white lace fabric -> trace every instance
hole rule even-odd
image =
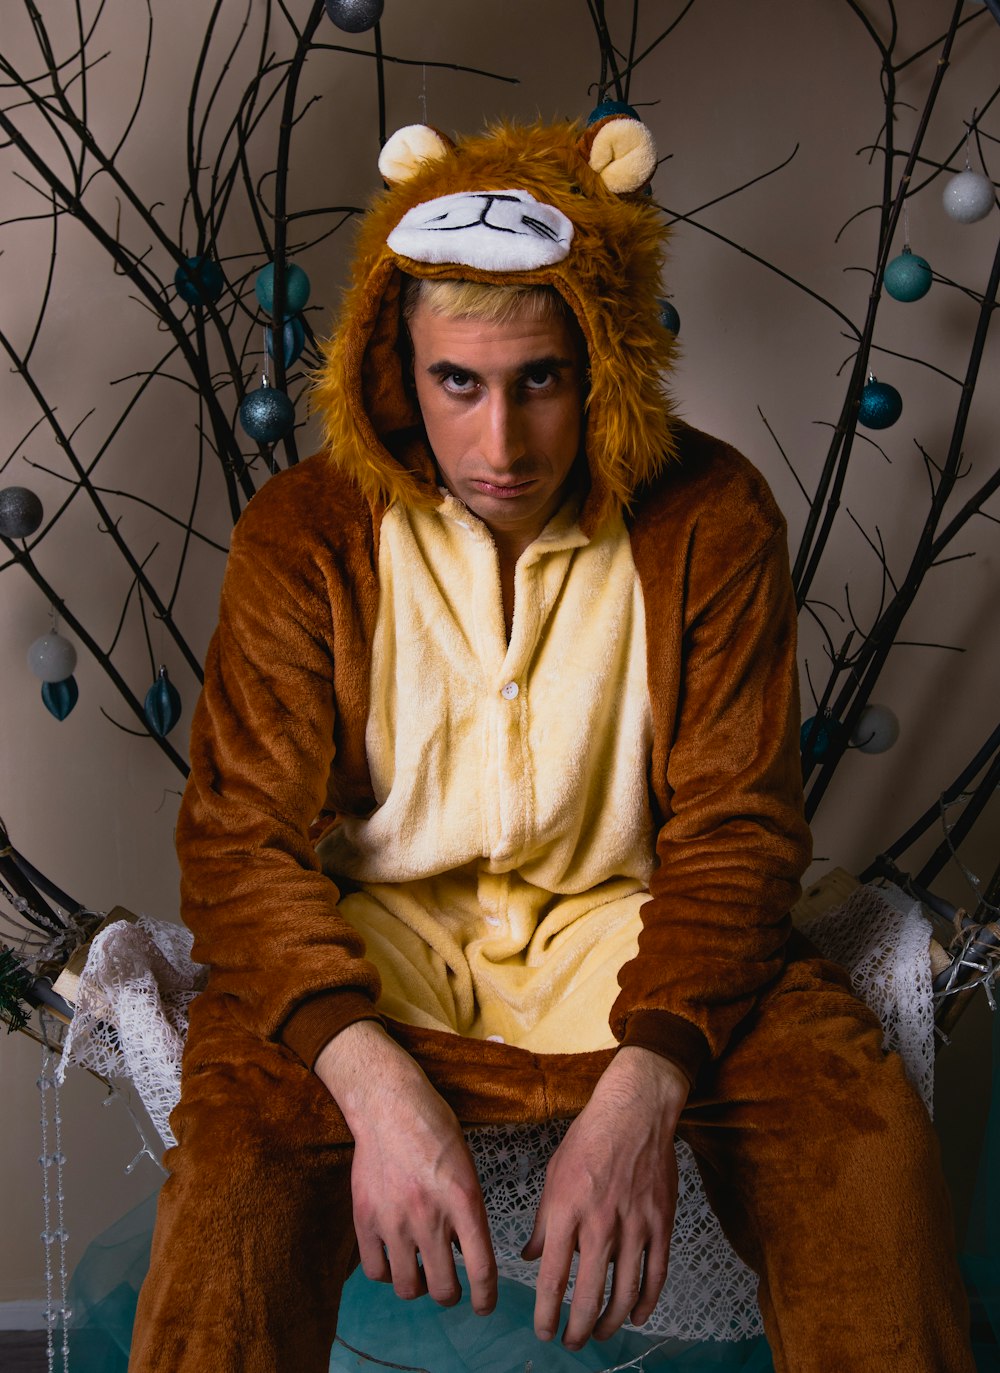
[[[190,1002],[199,990],[205,970],[190,960],[191,934],[181,926],[140,918],[136,924],[116,923],[96,937],[80,983],[76,1013],[68,1032],[58,1073],[61,1079],[71,1064],[89,1068],[107,1078],[131,1079],[165,1147],[175,1142],[167,1119],[180,1093],[180,1064]],[[896,888],[859,887],[844,904],[810,920],[803,928],[824,954],[849,969],[854,989],[883,1021],[885,1048],[899,1051],[909,1075],[930,1111],[933,1082],[933,1011],[928,950],[930,927],[918,904]],[[667,1284],[644,1333],[686,1340],[739,1340],[759,1334],[762,1328],[756,1297],[757,1278],[734,1253],[706,1199],[690,1148],[678,1141],[679,1192]],[[536,1125],[477,1128],[466,1134],[481,1182],[500,1274],[533,1286],[537,1266],[518,1257],[530,1235],[543,1186],[546,1163],[568,1128],[565,1121]]]

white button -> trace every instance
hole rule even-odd
[[[519,688],[517,682],[511,681],[504,685],[501,689],[501,695],[507,700],[513,700],[519,695]]]
[[[492,1034],[487,1036],[486,1037],[486,1041],[495,1043],[504,1044],[505,1040],[503,1036]]]

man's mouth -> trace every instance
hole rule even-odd
[[[528,479],[515,482],[500,482],[484,479],[473,479],[470,484],[481,493],[502,498],[512,498],[528,490],[534,483],[534,479]]]

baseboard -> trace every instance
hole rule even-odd
[[[0,1301],[0,1331],[23,1331],[44,1330],[46,1326],[45,1315],[46,1305],[44,1300]]]

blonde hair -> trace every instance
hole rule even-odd
[[[449,318],[470,318],[488,323],[505,324],[515,319],[543,320],[561,318],[575,324],[575,317],[559,292],[547,285],[496,284],[452,279],[435,279],[404,276],[402,292],[402,313],[407,323],[411,320],[419,304],[423,302],[436,314]]]

